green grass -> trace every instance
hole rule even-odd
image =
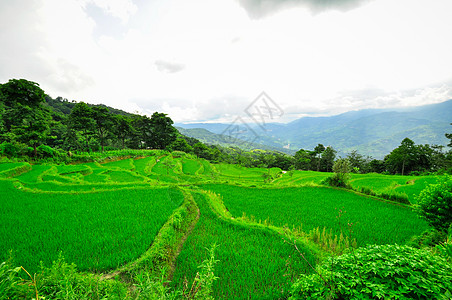
[[[263,181],[262,175],[266,174],[269,170],[262,168],[248,168],[238,165],[220,164],[216,164],[215,167],[219,172],[221,178],[228,180],[234,180],[244,182],[251,182],[249,181],[259,182]]]
[[[119,171],[113,170],[115,171],[108,172],[109,180],[113,182],[130,183],[136,183],[143,182],[148,179],[144,177],[133,173],[129,171]]]
[[[377,193],[377,194],[386,193],[394,193],[405,194],[408,196],[408,200],[412,203],[416,203],[416,197],[428,184],[435,183],[439,176],[406,176],[394,175],[372,174],[352,174],[352,177],[350,181],[352,187],[358,190],[362,187],[368,188]]]
[[[278,226],[301,227],[306,232],[317,227],[331,229],[336,234],[340,234],[341,230],[348,235],[348,223],[353,223],[353,230],[352,237],[357,239],[358,245],[373,244],[390,244],[397,243],[402,244],[406,242],[414,235],[420,234],[427,229],[427,224],[422,220],[409,208],[396,205],[361,196],[351,192],[323,187],[309,187],[274,189],[265,189],[251,188],[223,185],[203,185],[203,187],[221,195],[226,206],[234,217],[241,217],[244,213],[248,216],[253,216],[259,220],[269,220],[272,224]],[[338,218],[339,210],[345,211],[341,218]]]
[[[40,182],[42,173],[46,172],[47,171],[52,167],[48,165],[33,165],[31,171],[22,174],[16,177],[16,178],[22,182],[27,183],[33,183]]]
[[[29,183],[23,185],[28,188],[34,192],[54,192],[75,193],[96,192],[113,190],[124,189],[139,189],[150,188],[149,182],[135,183],[131,187],[130,182],[124,182],[120,183],[116,182],[109,182],[103,183],[99,182],[87,183],[82,184],[78,183],[63,183],[51,181],[45,181],[47,182]]]
[[[313,171],[293,171],[292,176],[288,175],[291,173],[286,173],[280,178],[274,182],[278,185],[301,185],[313,183],[315,184],[319,184],[327,177],[332,175],[332,173],[319,172]]]
[[[20,166],[24,165],[25,164],[21,162],[11,163],[13,162],[9,162],[7,163],[0,163],[0,173],[4,171],[13,169]]]
[[[213,283],[213,296],[217,299],[275,299],[287,297],[291,284],[299,274],[306,274],[312,271],[292,246],[284,242],[282,236],[266,228],[252,228],[246,225],[236,224],[220,218],[212,211],[203,195],[195,193],[195,199],[200,209],[201,216],[195,228],[185,243],[177,260],[176,269],[173,279],[173,285],[182,288],[185,277],[190,283],[194,278],[200,264],[207,256],[207,249],[215,243],[219,246],[215,253],[215,259],[219,261],[215,266],[215,275],[220,277]],[[308,250],[302,250],[313,265],[315,259]]]
[[[204,159],[201,159],[199,160],[203,167],[202,174],[205,175],[210,175],[210,174],[215,172],[214,169],[213,165],[211,165],[208,161]]]
[[[48,267],[61,251],[67,261],[76,263],[80,270],[108,270],[135,259],[147,250],[157,233],[168,217],[183,201],[183,195],[178,191],[165,188],[155,189],[127,189],[97,193],[62,194],[56,193],[33,193],[20,191],[13,187],[13,181],[0,180],[1,201],[0,210],[0,261],[4,261],[7,257],[10,249],[12,249],[16,262],[32,272],[37,272],[40,260]]]
[[[401,193],[406,193],[411,203],[416,203],[417,201],[416,197],[417,197],[424,188],[430,184],[438,183],[437,182],[440,176],[427,176],[425,177],[419,177],[409,180],[406,185],[399,186],[395,188],[395,191]]]
[[[0,178],[10,178],[18,176],[24,173],[29,172],[32,168],[30,164],[25,162],[22,162],[18,163],[0,163],[1,169],[0,174]]]
[[[135,172],[136,172],[141,175],[146,176],[150,174],[152,169],[152,167],[156,162],[156,160],[154,156],[150,156],[150,157],[143,158],[134,160],[133,163],[135,167]]]
[[[107,182],[110,178],[110,177],[107,173],[108,170],[100,168],[96,169],[94,169],[92,174],[90,174],[84,177],[84,181],[87,182],[97,183],[98,182]]]
[[[168,155],[168,156],[161,157],[157,159],[156,164],[152,167],[152,172],[160,175],[177,176],[180,174],[177,170],[177,164],[179,160],[177,159],[173,159],[172,156]]]
[[[194,175],[201,169],[202,165],[202,164],[198,163],[200,162],[195,160],[189,159],[184,159],[182,163],[183,168],[182,169],[183,173],[189,175]]]
[[[78,181],[77,178],[76,178],[69,176],[68,177],[59,175],[49,174],[43,174],[42,176],[42,180],[45,181],[50,181],[62,183],[75,183]]]
[[[89,166],[80,164],[81,165],[61,165],[57,166],[57,173],[61,175],[64,175],[77,173],[84,174],[88,174],[92,173],[92,169]]]
[[[353,187],[357,189],[364,187],[370,188],[372,190],[379,193],[387,191],[397,186],[401,185],[405,185],[407,181],[411,179],[410,177],[399,176],[395,175],[391,176],[386,175],[370,174],[366,174],[364,175],[352,175],[350,182]]]
[[[101,165],[106,168],[117,168],[127,170],[131,170],[135,169],[135,167],[133,163],[133,159],[122,159],[120,160],[104,163]]]

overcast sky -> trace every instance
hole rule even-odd
[[[132,112],[151,114],[155,111],[168,113],[175,122],[212,120],[229,121],[236,116],[243,116],[248,105],[264,90],[285,113],[279,121],[288,121],[304,115],[335,114],[354,109],[418,105],[441,102],[452,98],[452,0],[189,0],[0,0],[0,84],[12,78],[22,78],[37,82],[48,95],[96,104],[101,103]]]

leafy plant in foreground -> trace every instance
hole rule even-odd
[[[407,298],[422,299],[440,299],[452,291],[452,266],[445,259],[426,250],[412,248],[408,246],[390,245],[369,245],[364,248],[355,249],[353,253],[348,253],[327,261],[318,267],[316,274],[301,277],[292,287],[292,295],[290,299],[346,299],[403,299]],[[334,287],[324,282],[326,277],[334,282]]]
[[[22,268],[13,266],[13,260],[10,255],[10,257],[7,261],[0,263],[0,299],[12,299],[34,295],[31,286],[27,284],[24,284],[24,280],[20,276]]]

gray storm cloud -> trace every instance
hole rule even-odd
[[[309,8],[312,13],[319,13],[323,11],[331,10],[348,11],[373,0],[238,0],[241,5],[247,12],[250,18],[257,19],[265,17],[281,10],[298,6],[303,6]]]
[[[155,63],[157,70],[163,73],[174,73],[182,71],[184,68],[185,70],[185,65],[178,63],[170,62],[162,60],[156,60]]]

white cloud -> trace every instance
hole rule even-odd
[[[293,8],[299,6],[307,8],[314,13],[319,13],[325,11],[332,10],[347,11],[358,7],[370,1],[368,0],[337,0],[333,1],[327,0],[240,0],[239,2],[245,9],[250,17],[259,19],[266,16],[274,14],[280,10]]]
[[[329,113],[349,109],[372,107],[376,103],[382,106],[395,104],[407,105],[437,102],[450,98],[452,59],[452,41],[449,37],[452,20],[449,16],[452,6],[450,0],[429,2],[425,0],[373,1],[349,11],[330,10],[314,15],[304,6],[295,6],[266,15],[266,18],[252,19],[236,0],[158,0],[154,1],[58,0],[19,0],[12,5],[0,4],[0,36],[2,43],[0,50],[0,83],[12,78],[26,78],[38,82],[50,95],[108,105],[129,110],[165,110],[174,120],[226,118],[244,114],[243,110],[263,90],[282,107],[287,117],[311,112]],[[107,15],[121,26],[121,35],[112,31],[106,36],[95,32],[104,15],[89,15],[86,9],[87,5],[96,5]]]
[[[178,63],[165,61],[163,60],[156,60],[155,63],[156,66],[158,71],[165,73],[176,73],[182,71],[185,67],[185,65]]]
[[[136,5],[130,0],[81,0],[81,4],[85,7],[90,3],[95,5],[102,9],[106,13],[112,16],[120,19],[123,24],[126,24],[131,16],[136,13],[137,9],[138,9]]]

